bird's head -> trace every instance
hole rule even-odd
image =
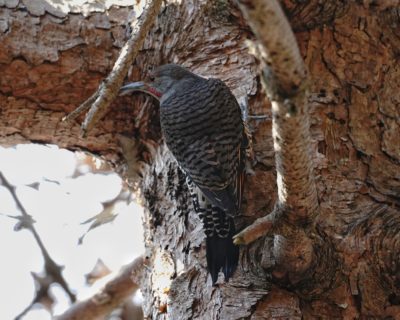
[[[160,100],[163,95],[175,85],[181,81],[186,79],[195,78],[200,78],[200,77],[192,73],[183,67],[175,64],[167,64],[159,67],[149,74],[149,81],[141,82],[133,82],[121,87],[120,91],[120,95],[126,95],[136,91],[144,92],[151,95],[157,99]]]

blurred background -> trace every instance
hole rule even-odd
[[[52,145],[43,146],[30,144],[6,148],[0,147],[0,172],[5,179],[0,179],[0,250],[1,254],[0,275],[0,319],[47,320],[69,308],[70,302],[67,292],[58,284],[54,283],[45,271],[45,260],[44,255],[30,229],[26,227],[25,219],[16,203],[15,196],[19,199],[26,212],[34,221],[33,225],[51,259],[58,265],[63,266],[62,274],[71,292],[79,300],[87,298],[99,291],[100,287],[124,265],[128,264],[143,252],[142,208],[120,177],[104,162],[85,153],[67,151]],[[141,295],[138,291],[124,306],[114,312],[108,319],[141,319],[140,311]],[[14,198],[11,191],[15,187]]]

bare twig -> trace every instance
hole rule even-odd
[[[139,50],[142,46],[146,36],[158,13],[162,4],[162,0],[152,0],[147,3],[144,9],[141,17],[139,17],[132,29],[131,36],[122,49],[120,54],[112,70],[109,75],[100,85],[97,91],[85,102],[69,115],[64,118],[64,120],[70,120],[75,118],[90,108],[81,127],[82,135],[85,136],[93,127],[106,113],[111,103],[116,97],[126,75],[130,67],[137,55]]]
[[[67,294],[73,303],[76,299],[76,298],[69,288],[62,274],[63,267],[56,264],[49,254],[40,237],[34,226],[34,221],[30,215],[29,215],[16,194],[15,187],[11,185],[5,177],[1,171],[0,174],[0,179],[4,187],[8,189],[12,196],[16,204],[22,215],[20,219],[20,225],[24,228],[26,228],[31,231],[42,253],[45,263],[45,273],[49,276],[64,289]]]
[[[94,93],[83,103],[76,109],[66,116],[62,118],[62,121],[71,121],[78,117],[81,114],[89,110],[92,105],[96,100],[99,94],[99,89]]]
[[[131,263],[123,268],[117,276],[105,285],[103,289],[92,297],[86,300],[78,302],[70,307],[65,313],[55,318],[57,320],[86,320],[97,319],[98,317],[107,315],[127,299],[139,288],[139,284],[142,277],[142,271],[144,268],[144,257],[138,257]]]
[[[34,299],[23,311],[14,318],[14,320],[18,320],[23,319],[23,318],[31,309],[36,302]]]
[[[82,244],[84,239],[89,232],[96,228],[108,223],[112,222],[119,214],[116,210],[116,204],[120,202],[124,202],[129,203],[130,193],[126,188],[122,188],[119,194],[113,199],[109,201],[102,203],[103,209],[101,212],[81,223],[82,225],[86,224],[90,224],[88,228],[84,233],[78,240],[78,244]]]
[[[34,305],[38,303],[42,305],[46,309],[50,310],[54,301],[49,292],[50,288],[54,281],[52,277],[47,274],[42,275],[32,272],[31,272],[35,285],[36,290],[34,298],[28,306],[18,315],[13,320],[18,320],[23,319],[26,314],[31,310]]]

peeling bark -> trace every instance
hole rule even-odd
[[[60,120],[88,98],[111,69],[126,38],[128,15],[137,7],[94,5],[86,2],[80,7],[57,7],[54,1],[33,1],[39,6],[34,8],[31,1],[0,0],[0,145],[32,142],[51,143],[74,150],[85,150],[104,158],[141,190],[146,208],[145,237],[149,265],[142,286],[145,301],[144,314],[153,319],[192,319],[335,318],[339,319],[399,317],[398,266],[398,216],[400,204],[399,85],[398,55],[400,26],[396,4],[386,0],[377,8],[374,1],[355,2],[282,0],[281,4],[288,17],[310,76],[309,95],[311,158],[314,168],[320,210],[313,232],[306,235],[312,241],[314,255],[311,272],[289,285],[286,277],[279,278],[272,238],[260,239],[250,246],[241,248],[240,265],[231,282],[213,287],[207,276],[201,223],[193,211],[182,176],[170,154],[163,144],[158,121],[158,108],[153,100],[142,96],[117,98],[107,115],[90,133],[86,139],[79,138],[79,121],[66,124]],[[250,118],[254,149],[254,176],[247,176],[244,212],[236,223],[243,228],[272,210],[278,199],[272,133],[272,112],[258,77],[259,63],[248,51],[247,42],[255,39],[239,10],[229,1],[193,1],[167,1],[129,72],[129,80],[137,80],[144,77],[148,69],[166,62],[180,63],[197,73],[220,78],[227,83],[239,99],[248,98],[250,115],[268,115],[262,120]]]

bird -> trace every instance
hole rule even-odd
[[[130,83],[121,87],[119,95],[126,95],[138,91],[151,95],[160,102],[160,120],[162,135],[167,146],[185,175],[194,209],[199,215],[203,223],[203,228],[206,235],[206,247],[207,269],[211,275],[213,286],[217,281],[221,269],[227,282],[238,266],[239,248],[233,242],[232,238],[235,234],[235,228],[234,217],[240,214],[243,193],[245,152],[247,141],[241,110],[235,97],[225,83],[219,79],[202,77],[177,64],[166,64],[158,67],[150,73],[149,80]]]

